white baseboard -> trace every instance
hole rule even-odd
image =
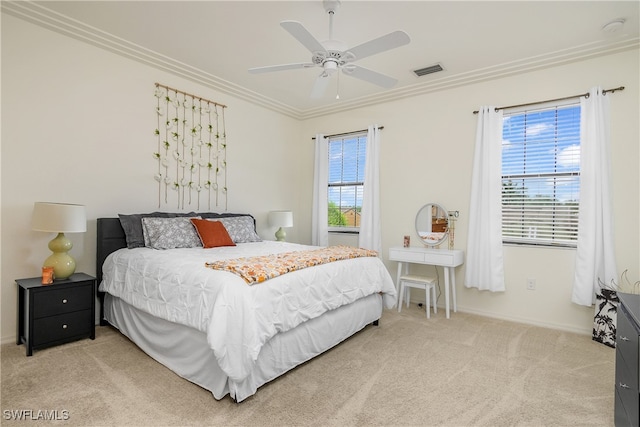
[[[591,327],[585,328],[580,328],[573,326],[546,322],[535,319],[513,316],[502,315],[487,311],[479,310],[474,308],[462,307],[458,304],[457,311],[496,319],[531,325],[557,330],[591,336],[592,335],[592,331]],[[437,306],[439,310],[445,311],[444,297]],[[410,300],[412,304],[424,304],[424,299],[421,301]],[[453,316],[453,309],[450,310]]]
[[[545,322],[534,319],[525,318],[516,316],[511,316],[499,315],[493,312],[490,312],[458,306],[458,311],[461,312],[483,316],[496,319],[509,321],[542,327],[585,335],[592,336],[592,328],[584,329],[571,326]],[[442,308],[444,311],[444,306]]]
[[[14,337],[7,337],[3,338],[0,342],[1,345],[12,343],[15,345],[16,341],[16,336],[12,336]]]

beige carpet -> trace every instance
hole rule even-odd
[[[154,426],[202,425],[375,426],[613,426],[615,350],[591,341],[590,337],[455,312],[448,321],[441,310],[428,321],[415,305],[399,314],[395,311],[385,311],[379,327],[370,326],[337,347],[259,389],[256,395],[237,405],[227,398],[217,402],[210,393],[182,379],[147,356],[114,329],[99,326],[96,341],[85,340],[39,351],[27,359],[23,346],[3,345],[1,351],[1,404],[3,425]],[[53,411],[66,420],[15,422],[6,414],[14,410]]]

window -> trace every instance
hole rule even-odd
[[[359,230],[363,194],[366,152],[367,132],[336,136],[328,138],[329,167],[328,176],[328,219],[329,231],[355,232]]]
[[[577,236],[580,182],[580,106],[575,104],[569,105],[560,105],[528,111],[504,113],[502,152],[502,242],[530,245],[576,247]]]

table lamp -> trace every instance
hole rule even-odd
[[[270,211],[268,217],[270,225],[275,227],[279,227],[275,234],[277,241],[285,241],[286,233],[282,228],[293,227],[293,215],[291,211]]]
[[[86,214],[84,205],[56,203],[36,202],[34,206],[32,221],[32,229],[36,231],[51,232],[58,233],[56,237],[49,242],[48,247],[53,252],[44,262],[43,267],[53,267],[54,279],[67,279],[75,272],[76,262],[68,253],[72,248],[73,244],[63,233],[86,232]]]

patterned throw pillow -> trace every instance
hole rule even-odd
[[[189,217],[163,218],[151,217],[143,217],[142,222],[145,242],[145,246],[155,249],[163,249],[184,248],[203,247],[200,239]],[[192,218],[202,219],[198,216]]]
[[[240,216],[236,217],[220,218],[215,220],[222,222],[235,244],[236,243],[257,242],[261,242],[262,240],[256,232],[253,217],[249,216]]]

